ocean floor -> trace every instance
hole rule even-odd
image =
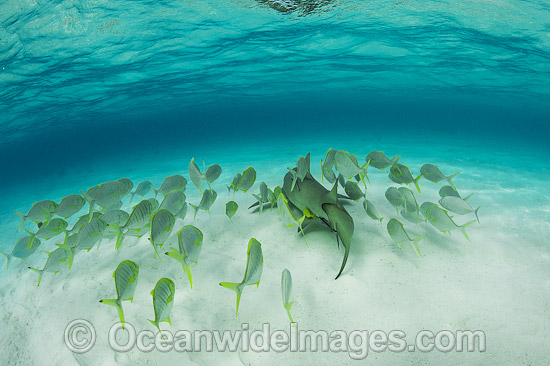
[[[192,224],[204,232],[204,246],[197,266],[193,268],[195,287],[191,289],[180,264],[165,255],[159,262],[147,237],[126,239],[119,251],[114,251],[114,240],[103,240],[98,248],[76,255],[71,271],[44,274],[41,285],[37,288],[37,275],[26,267],[42,268],[47,256],[41,252],[22,262],[14,258],[8,270],[0,270],[1,345],[0,365],[160,365],[177,363],[183,365],[350,365],[360,363],[375,365],[411,364],[416,365],[545,365],[549,363],[550,331],[550,166],[545,152],[496,145],[487,147],[476,141],[434,142],[427,138],[410,143],[405,138],[298,142],[267,143],[252,145],[210,147],[193,151],[167,152],[134,160],[112,161],[67,169],[63,176],[47,177],[3,190],[0,249],[8,252],[17,238],[25,234],[17,233],[19,219],[12,210],[28,211],[32,203],[44,199],[56,200],[99,183],[123,177],[131,178],[135,185],[146,178],[158,187],[166,175],[181,174],[189,178],[187,168],[191,157],[207,165],[219,163],[224,171],[213,187],[219,195],[209,213],[201,211],[194,220],[191,207],[184,221],[179,220],[164,249],[176,243],[175,234],[182,225]],[[371,150],[383,150],[390,156],[402,153],[401,163],[408,165],[416,176],[423,163],[437,164],[445,174],[462,173],[453,180],[462,195],[473,193],[470,203],[479,209],[480,223],[467,228],[471,243],[459,231],[447,236],[424,224],[415,225],[402,220],[411,236],[428,234],[419,244],[423,259],[409,246],[397,247],[386,232],[386,223],[397,214],[383,196],[388,186],[397,186],[382,172],[371,168],[367,194],[385,219],[381,225],[367,216],[360,202],[345,204],[356,223],[350,258],[341,277],[335,281],[344,250],[337,247],[334,234],[320,225],[307,233],[308,246],[296,229],[288,229],[275,210],[247,210],[262,180],[272,187],[282,184],[282,178],[299,157],[311,152],[312,172],[320,181],[320,161],[330,147],[354,152],[362,160]],[[361,361],[353,360],[349,352],[273,352],[218,352],[139,351],[115,352],[108,343],[108,331],[119,320],[115,309],[97,302],[101,299],[116,297],[112,271],[124,259],[136,261],[141,269],[134,301],[123,303],[126,320],[138,331],[156,329],[146,320],[154,318],[151,291],[161,276],[175,280],[176,290],[170,325],[161,322],[162,330],[240,330],[246,322],[252,332],[268,322],[272,330],[292,331],[281,297],[281,271],[289,268],[293,278],[292,315],[300,330],[348,331],[403,330],[410,345],[419,331],[483,330],[486,336],[486,351],[371,352]],[[235,293],[218,285],[221,281],[240,282],[246,265],[247,244],[252,236],[263,245],[264,266],[260,285],[245,287],[238,314],[235,318]],[[71,353],[64,341],[65,327],[76,318],[91,322],[97,334],[95,346],[86,354]],[[234,175],[252,165],[257,171],[256,185],[247,193],[238,192],[234,199],[240,206],[231,223],[225,214],[225,203],[233,198],[225,188]],[[437,201],[440,185],[422,179],[418,202]],[[189,180],[186,191],[187,201],[196,204],[201,196]],[[53,250],[61,237],[42,243],[41,250]],[[474,216],[455,217],[460,224],[471,220]]]

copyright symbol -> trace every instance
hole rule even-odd
[[[92,324],[86,320],[82,319],[77,319],[70,322],[65,329],[64,336],[64,343],[71,352],[81,354],[88,352],[93,348],[96,340],[96,333]]]

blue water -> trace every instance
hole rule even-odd
[[[329,147],[355,152],[361,160],[373,149],[401,155],[416,175],[424,162],[437,164],[448,174],[459,170],[458,184],[481,205],[481,224],[471,228],[472,245],[468,246],[455,235],[447,243],[432,231],[425,247],[424,267],[391,246],[384,227],[362,222],[356,227],[370,242],[364,247],[357,245],[345,286],[332,283],[333,263],[320,261],[309,272],[289,257],[296,249],[298,258],[322,258],[294,247],[284,255],[306,279],[319,266],[331,273],[314,288],[304,281],[296,312],[316,327],[354,326],[354,320],[346,315],[344,321],[323,315],[335,313],[327,293],[352,301],[338,312],[348,314],[360,307],[349,293],[360,292],[369,309],[387,309],[389,313],[371,313],[361,320],[376,328],[378,320],[407,315],[407,325],[414,331],[429,325],[438,329],[467,325],[493,331],[491,353],[464,359],[454,354],[454,364],[493,364],[509,362],[541,364],[543,344],[550,338],[547,311],[549,304],[548,255],[550,162],[550,5],[544,1],[351,1],[163,0],[158,2],[111,0],[0,0],[0,230],[0,249],[8,252],[22,233],[16,233],[19,220],[12,210],[27,212],[34,201],[60,198],[112,179],[151,180],[157,189],[166,175],[186,174],[190,158],[220,164],[224,172],[214,187],[221,195],[212,210],[222,212],[227,197],[224,187],[235,174],[252,164],[260,180],[276,186],[298,157],[312,152],[312,169],[319,174],[318,163]],[[41,266],[46,257],[37,255],[0,273],[2,305],[19,306],[33,296],[35,276],[25,266]],[[240,215],[247,234],[270,236],[275,224],[247,216],[244,195]],[[217,226],[205,215],[197,220],[206,233],[225,245],[243,233],[225,233],[227,221]],[[432,305],[438,301],[448,307],[433,317],[403,295],[425,293]],[[382,280],[400,308],[411,313],[392,314],[382,291],[364,278]],[[7,319],[14,326],[41,314],[26,310],[6,309]],[[30,332],[17,333],[6,354],[37,343]],[[403,355],[400,362],[442,363],[441,355]],[[197,326],[222,327],[226,320],[196,313]],[[428,282],[451,268],[461,278],[446,285]],[[383,207],[384,174],[372,178],[383,185],[366,193]],[[80,286],[64,273],[44,280],[51,289],[61,277],[74,293]],[[41,285],[45,318],[65,315],[69,311],[48,311],[47,292]],[[217,313],[212,300],[199,289],[194,300]],[[66,364],[64,347],[58,356],[45,357],[47,364]],[[513,333],[513,326],[526,327],[536,340]],[[440,187],[422,181],[426,199]],[[111,278],[112,264],[105,264],[97,278]],[[23,278],[30,288],[17,288],[9,276]],[[97,304],[98,286],[91,285],[89,304]],[[79,358],[81,364],[100,364],[104,358]],[[188,202],[196,203],[201,197],[188,186]],[[140,354],[111,363],[140,363]],[[100,319],[107,312],[91,307],[85,311]],[[394,262],[403,268],[399,279],[391,278]],[[383,354],[377,364],[395,364],[395,359]],[[400,282],[408,273],[426,282]],[[462,298],[488,298],[461,307]],[[40,351],[19,362],[39,362]],[[348,359],[329,358],[333,364],[347,364]],[[70,273],[80,281],[84,275],[77,268]],[[101,260],[110,259],[106,252],[94,252]],[[210,364],[202,353],[197,364]],[[211,250],[213,256],[226,255],[222,250]],[[532,298],[521,291],[540,291]],[[444,287],[460,301],[437,289]],[[256,312],[250,321],[264,321]],[[0,339],[13,338],[7,329]],[[223,292],[215,299],[227,303]],[[379,326],[399,327],[390,321]],[[226,254],[234,260],[241,252]],[[330,362],[317,355],[319,364]],[[44,249],[55,247],[51,240]]]

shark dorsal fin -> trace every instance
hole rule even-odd
[[[337,193],[338,181],[336,181],[333,186],[329,194],[329,198],[331,199],[331,202],[337,202],[338,195]]]

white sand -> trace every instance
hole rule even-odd
[[[348,146],[343,143],[331,144],[288,145],[284,148],[263,146],[252,158],[246,151],[222,150],[206,153],[207,164],[220,163],[224,172],[214,186],[219,194],[210,214],[201,211],[193,221],[191,208],[184,222],[179,221],[174,233],[185,223],[197,226],[204,234],[204,246],[198,266],[192,268],[196,287],[191,290],[180,264],[165,256],[158,262],[147,238],[127,238],[120,251],[114,252],[114,240],[104,240],[99,249],[77,255],[71,271],[44,275],[40,287],[36,287],[37,275],[26,266],[42,267],[46,256],[40,252],[22,263],[14,259],[8,272],[1,273],[0,304],[3,325],[0,329],[0,365],[159,365],[170,364],[191,365],[339,365],[356,364],[346,352],[336,353],[270,352],[266,353],[242,352],[143,353],[135,349],[127,353],[116,353],[108,346],[107,333],[118,320],[115,309],[101,304],[97,300],[116,296],[112,272],[120,261],[130,258],[140,265],[139,283],[133,303],[124,302],[126,318],[137,330],[155,330],[147,320],[153,318],[152,298],[149,293],[161,277],[171,277],[176,283],[175,304],[171,314],[172,326],[162,322],[161,329],[182,330],[239,330],[242,323],[249,323],[251,329],[261,329],[262,323],[270,323],[272,330],[289,330],[288,318],[281,302],[280,275],[284,268],[290,269],[294,281],[292,314],[302,330],[404,330],[410,344],[419,330],[484,330],[487,338],[487,352],[393,352],[370,353],[362,363],[377,365],[411,364],[458,365],[547,364],[550,341],[550,258],[548,234],[550,230],[550,204],[546,193],[549,182],[548,166],[531,157],[495,153],[491,149],[471,151],[458,147],[444,151],[440,148],[401,148],[399,143],[381,145],[371,141]],[[368,195],[385,218],[382,225],[368,218],[359,202],[346,205],[355,222],[355,233],[349,261],[341,278],[334,281],[344,251],[337,249],[334,235],[321,226],[307,234],[308,246],[296,231],[285,227],[275,211],[266,210],[261,216],[246,209],[254,200],[250,193],[257,193],[260,180],[272,187],[282,183],[282,177],[299,156],[312,151],[312,169],[319,179],[319,160],[329,146],[347,149],[363,157],[372,149],[383,149],[390,155],[403,153],[402,161],[416,171],[425,162],[437,163],[444,173],[463,172],[454,182],[464,194],[473,193],[472,206],[481,206],[480,223],[468,228],[470,243],[458,232],[446,236],[425,225],[405,224],[411,235],[428,234],[419,246],[425,258],[419,258],[409,245],[400,249],[391,242],[385,228],[388,218],[395,217],[395,211],[385,200],[383,193],[391,183],[384,173],[372,170]],[[111,178],[130,176],[136,184],[142,179],[151,179],[157,186],[164,176],[182,172],[186,177],[190,154],[183,154],[155,164],[145,161],[135,171],[121,171],[118,176],[112,177],[115,166],[105,170],[111,174],[86,176],[84,172],[76,172],[53,187],[48,182],[20,189],[30,191],[26,201],[11,205],[2,214],[3,249],[11,248],[19,219],[11,213],[14,208],[28,209],[29,203],[46,198],[59,199],[64,195]],[[251,237],[258,239],[263,246],[264,266],[260,287],[247,287],[242,295],[239,316],[235,318],[235,294],[217,284],[221,281],[240,282],[245,269],[247,244]],[[80,355],[71,353],[64,344],[64,329],[69,322],[80,318],[90,321],[97,331],[97,342],[90,352]],[[225,203],[231,198],[224,186],[236,173],[251,165],[258,171],[257,183],[249,194],[237,193],[235,199],[240,206],[232,224],[225,215]],[[419,202],[436,200],[440,186],[422,179]],[[191,204],[198,202],[198,193],[189,181],[186,193]],[[59,239],[45,243],[41,249],[51,250]],[[469,221],[471,217],[458,217],[458,223]],[[176,243],[173,235],[168,243]]]

